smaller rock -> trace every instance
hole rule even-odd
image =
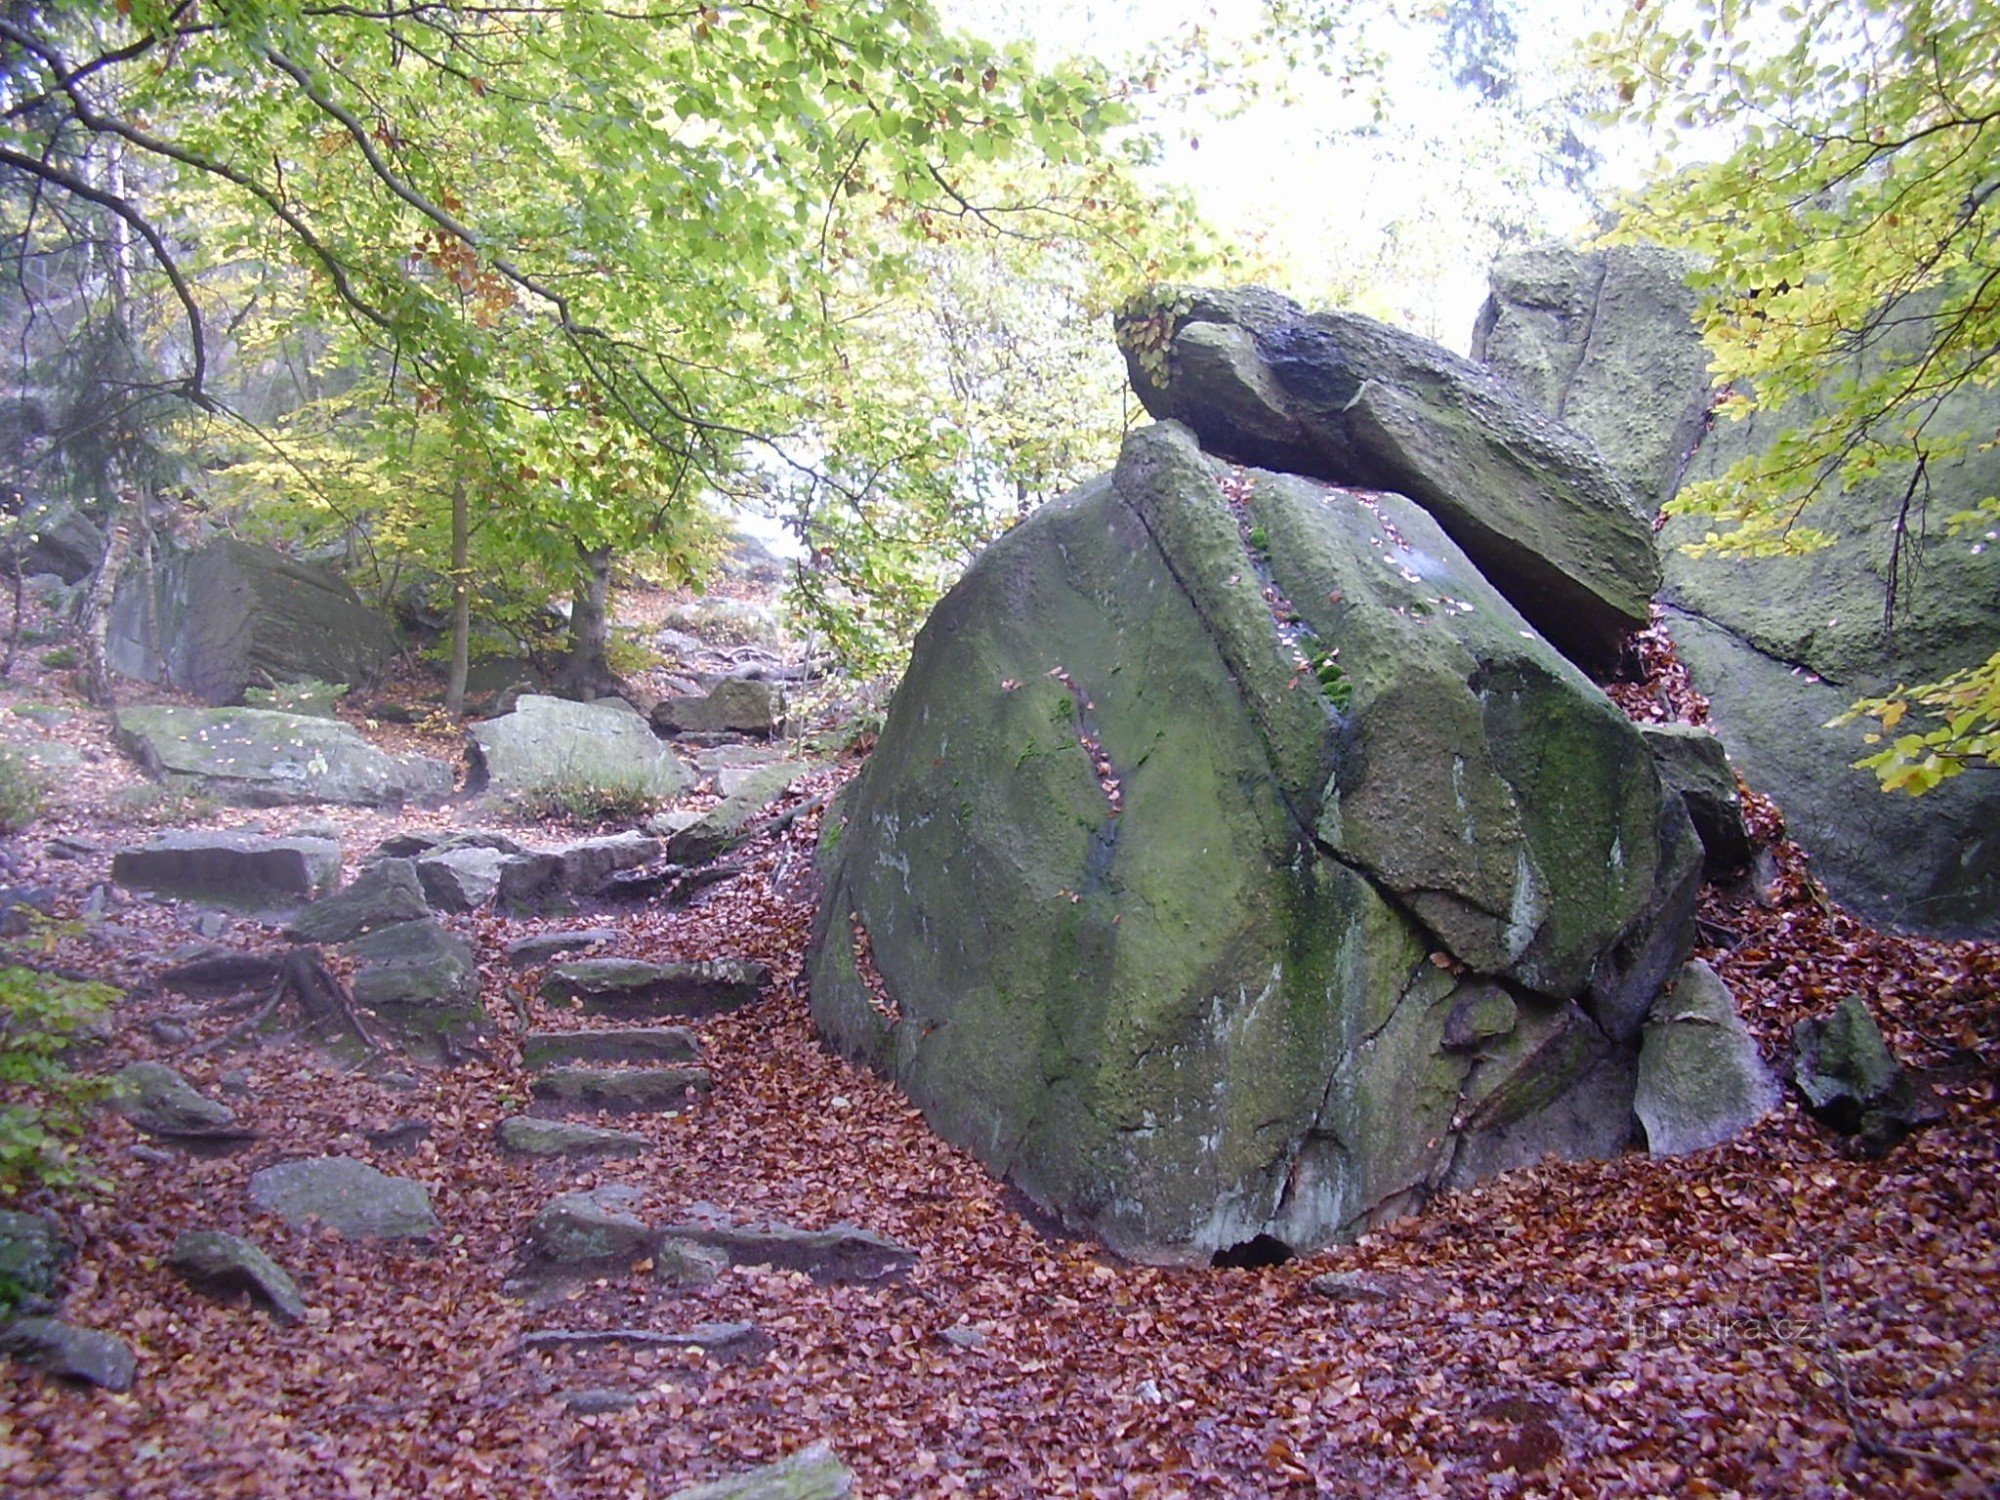
[[[689,1487],[674,1492],[667,1500],[846,1500],[855,1494],[854,1477],[826,1442],[818,1442],[774,1463],[707,1484]]]
[[[34,1312],[50,1310],[57,1287],[60,1267],[68,1252],[55,1223],[42,1215],[0,1209],[0,1315],[18,1307]]]
[[[624,1112],[675,1112],[686,1107],[693,1097],[711,1092],[713,1084],[707,1070],[695,1067],[639,1068],[610,1069],[563,1065],[548,1070],[532,1080],[531,1089],[537,1098]]]
[[[1515,1000],[1497,985],[1465,986],[1447,1018],[1442,1044],[1445,1051],[1474,1051],[1484,1043],[1511,1033],[1518,1023],[1519,1013]]]
[[[383,859],[365,869],[350,885],[309,905],[295,917],[286,930],[288,936],[302,942],[343,943],[391,925],[419,920],[429,915],[429,907],[415,866],[409,859]]]
[[[657,964],[628,959],[583,959],[554,967],[541,985],[542,998],[555,1002],[577,1001],[587,1013],[620,1016],[672,1014],[706,1016],[735,1010],[753,1001],[769,974],[764,965],[742,960]]]
[[[387,926],[344,945],[338,950],[358,964],[351,986],[356,1002],[371,1009],[400,1043],[429,1061],[457,1062],[490,1030],[490,1021],[480,1001],[480,977],[472,947],[430,918]]]
[[[808,1231],[781,1224],[759,1228],[689,1222],[666,1227],[661,1232],[663,1239],[678,1240],[723,1251],[734,1265],[767,1265],[802,1272],[818,1282],[877,1280],[906,1271],[917,1259],[916,1251],[874,1232],[853,1225],[837,1224],[824,1230]]]
[[[1375,1304],[1433,1300],[1432,1290],[1426,1283],[1404,1276],[1358,1269],[1321,1273],[1306,1284],[1314,1294],[1337,1302]]]
[[[665,698],[652,709],[651,722],[657,733],[671,735],[685,732],[745,734],[770,739],[783,731],[786,708],[784,691],[780,684],[742,677],[724,677],[706,695]]]
[[[182,787],[235,804],[258,807],[305,803],[332,803],[376,807],[438,801],[451,794],[454,779],[450,768],[425,756],[393,756],[375,748],[355,729],[341,721],[259,709],[144,706],[117,710],[115,724],[119,747],[171,787]]]
[[[77,1327],[46,1316],[16,1318],[0,1327],[0,1349],[44,1367],[50,1374],[117,1392],[130,1391],[136,1375],[136,1357],[130,1344],[115,1335]]]
[[[989,1341],[985,1333],[976,1327],[966,1324],[958,1324],[942,1330],[937,1335],[942,1342],[961,1350],[974,1351],[985,1347]]]
[[[616,1261],[632,1262],[649,1256],[659,1237],[640,1218],[619,1208],[615,1195],[609,1202],[600,1192],[569,1193],[552,1201],[537,1214],[527,1235],[526,1254],[533,1261],[543,1265],[570,1266]]]
[[[561,858],[551,851],[528,851],[506,858],[500,866],[492,904],[511,912],[529,912],[574,905],[564,899]]]
[[[413,863],[425,899],[433,909],[446,912],[465,912],[481,909],[493,902],[500,888],[503,868],[519,853],[484,847],[443,848],[420,856]]]
[[[368,1164],[346,1157],[298,1159],[265,1168],[251,1176],[248,1193],[254,1206],[276,1214],[293,1227],[303,1227],[315,1219],[345,1238],[426,1238],[440,1228],[424,1184],[384,1174]]]
[[[713,1284],[731,1264],[728,1254],[721,1249],[676,1238],[665,1238],[654,1250],[654,1279],[665,1285],[681,1289],[694,1288]]]
[[[532,1071],[560,1064],[583,1062],[601,1063],[698,1062],[701,1048],[695,1033],[683,1027],[657,1027],[574,1032],[530,1032],[522,1039],[522,1064]]]
[[[661,854],[660,840],[634,830],[612,835],[578,841],[554,851],[559,861],[559,881],[564,889],[574,894],[587,894],[594,891],[615,873],[648,864]]]
[[[410,1150],[429,1137],[432,1128],[427,1120],[408,1119],[391,1122],[378,1127],[364,1129],[363,1134],[370,1144],[379,1150],[400,1152]],[[376,1079],[382,1086],[392,1088],[406,1087],[415,1082],[400,1075],[390,1074]]]
[[[475,782],[500,795],[564,786],[628,788],[639,795],[669,799],[686,789],[692,778],[673,752],[655,736],[643,718],[619,699],[584,704],[538,694],[521,694],[512,712],[471,726],[477,772]]]
[[[253,911],[281,910],[315,898],[332,888],[339,877],[340,849],[333,841],[300,838],[278,839],[249,834],[174,832],[113,854],[112,879],[130,888],[152,890],[168,896]]]
[[[540,1119],[528,1116],[512,1116],[502,1121],[497,1132],[502,1148],[519,1154],[546,1157],[610,1155],[637,1155],[653,1149],[653,1143],[641,1135],[588,1125]]]
[[[523,937],[508,944],[504,951],[510,962],[524,966],[540,963],[563,954],[603,946],[617,941],[620,935],[615,928],[601,927],[584,929],[572,929]]]
[[[1680,795],[1687,808],[1704,851],[1703,868],[1705,879],[1716,880],[1739,874],[1750,866],[1753,851],[1734,773],[1721,740],[1706,729],[1680,724],[1639,724],[1638,729],[1650,748],[1664,784]]]
[[[1911,1076],[1893,1056],[1863,998],[1850,994],[1827,1015],[1798,1022],[1793,1029],[1794,1062],[1793,1077],[1814,1117],[1841,1133],[1855,1136],[1863,1151],[1879,1156],[1917,1129],[1942,1119],[1942,1108],[1929,1087]]]
[[[716,806],[690,820],[669,812],[647,825],[665,839],[664,858],[675,865],[692,866],[712,862],[745,842],[755,831],[761,817],[807,768],[794,762],[779,762],[747,769],[740,783]]]
[[[189,1045],[194,1039],[188,1028],[179,1022],[167,1017],[156,1017],[147,1024],[147,1035],[163,1046],[176,1049]]]
[[[1779,1100],[1776,1087],[1736,1009],[1728,988],[1704,962],[1687,963],[1669,982],[1653,1008],[1642,1035],[1634,1107],[1654,1155],[1677,1155],[1708,1148],[1734,1138],[1769,1113]]]
[[[280,1322],[295,1323],[303,1320],[308,1308],[296,1282],[259,1247],[235,1235],[220,1231],[185,1231],[178,1236],[168,1258],[169,1264],[199,1290],[214,1296],[248,1295]]]
[[[605,1388],[591,1388],[558,1393],[566,1410],[577,1415],[597,1415],[633,1409],[640,1403],[640,1395],[635,1392]]]
[[[117,1110],[139,1128],[158,1135],[200,1135],[235,1126],[236,1116],[232,1109],[201,1094],[174,1070],[156,1062],[136,1062],[120,1070],[112,1079],[112,1099]]]

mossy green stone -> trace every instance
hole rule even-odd
[[[1646,927],[1654,900],[1663,798],[1650,755],[1620,714],[1483,580],[1433,521],[1405,501],[1218,465],[1171,423],[1130,438],[1117,472],[1038,512],[982,557],[931,616],[868,767],[830,809],[819,855],[825,891],[810,971],[815,1019],[832,1044],[889,1072],[938,1128],[1069,1222],[1138,1257],[1185,1262],[1265,1234],[1301,1247],[1348,1235],[1462,1177],[1461,1116],[1474,1079],[1514,1100],[1496,1126],[1533,1139],[1539,1110],[1562,1116],[1564,1150],[1613,1150],[1624,1140],[1630,1099],[1593,1098],[1587,1129],[1569,1128],[1566,1088],[1611,1045],[1565,997],[1585,992],[1604,953]],[[1573,1016],[1597,1048],[1521,1049],[1510,1062],[1446,1039],[1461,1001],[1500,982]],[[1272,542],[1266,574],[1217,486],[1226,477]],[[1303,660],[1311,649],[1337,652],[1350,704],[1334,704]]]

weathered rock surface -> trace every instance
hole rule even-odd
[[[42,1215],[0,1209],[0,1317],[18,1307],[33,1313],[51,1309],[61,1265],[68,1252],[55,1223]]]
[[[1044,1206],[1125,1253],[1161,1260],[1202,1259],[1265,1235],[1298,1249],[1353,1234],[1435,1192],[1544,1154],[1610,1154],[1628,1138],[1639,1025],[1662,982],[1686,957],[1700,854],[1691,825],[1632,724],[1515,612],[1421,508],[1404,499],[1260,472],[1232,476],[1171,423],[1129,438],[1116,474],[1042,510],[986,552],[931,617],[871,761],[824,825],[821,920],[810,968],[815,1020],[832,1043],[890,1073],[946,1137],[970,1147]]]
[[[1134,388],[1154,417],[1184,421],[1209,450],[1246,463],[1409,496],[1426,509],[1495,587],[1559,649],[1592,672],[1615,668],[1629,632],[1645,626],[1661,574],[1647,512],[1590,443],[1552,420],[1491,372],[1415,336],[1345,311],[1311,314],[1269,290],[1187,290],[1145,324],[1121,316],[1119,335]]]
[[[527,1235],[527,1254],[532,1260],[548,1265],[596,1264],[616,1260],[632,1261],[646,1257],[658,1236],[642,1219],[627,1211],[617,1190],[566,1194],[550,1202],[536,1216]]]
[[[623,958],[580,959],[552,967],[542,983],[541,994],[552,1003],[576,1003],[588,1014],[628,1017],[669,1015],[708,1016],[738,1009],[754,1001],[769,973],[762,964],[740,960],[719,960],[685,963],[655,963]]]
[[[667,1500],[846,1500],[855,1493],[853,1476],[826,1442],[816,1443],[770,1465],[716,1481],[677,1490]]]
[[[54,575],[65,585],[79,584],[95,570],[104,553],[107,541],[101,528],[71,502],[37,498],[29,501],[16,521],[0,537],[0,555],[24,578],[40,574]]]
[[[423,1183],[391,1176],[350,1157],[296,1159],[259,1170],[250,1180],[249,1197],[255,1207],[276,1214],[295,1228],[316,1221],[347,1238],[426,1238],[440,1227]]]
[[[185,1231],[177,1237],[168,1258],[169,1265],[198,1289],[213,1296],[248,1295],[280,1322],[293,1323],[303,1320],[308,1307],[295,1281],[258,1246],[225,1231]]]
[[[1931,461],[1925,475],[1930,500],[1915,516],[1894,629],[1884,629],[1884,604],[1895,516],[1909,485],[1909,467],[1892,464],[1843,490],[1830,487],[1801,522],[1840,534],[1835,546],[1801,556],[1748,560],[1688,557],[1681,549],[1711,525],[1705,517],[1674,520],[1660,536],[1669,627],[1696,686],[1710,701],[1712,723],[1749,785],[1776,801],[1830,892],[1873,922],[1952,937],[2000,937],[2000,788],[1991,777],[1961,776],[1917,800],[1879,794],[1873,776],[1851,764],[1867,753],[1862,726],[1824,727],[1855,699],[1974,665],[2000,640],[2000,549],[1946,535],[1946,516],[2000,490],[2000,451],[1974,444],[1963,457]],[[1675,483],[1713,478],[1820,409],[1819,398],[1707,427],[1707,365],[1678,262],[1659,252],[1610,251],[1581,254],[1542,250],[1498,263],[1484,326],[1486,360],[1531,399],[1596,441],[1621,466],[1662,476],[1654,495],[1671,495]],[[1992,432],[2000,405],[1991,389],[1954,394],[1930,422],[1933,432]]]
[[[1863,998],[1848,995],[1825,1016],[1799,1021],[1793,1028],[1794,1062],[1793,1077],[1814,1116],[1837,1131],[1857,1137],[1864,1151],[1882,1154],[1913,1131],[1942,1117],[1941,1107],[1926,1085],[1911,1076],[1891,1052]]]
[[[1620,477],[1654,509],[1673,495],[1712,400],[1709,356],[1698,338],[1661,339],[1659,328],[1692,329],[1697,300],[1686,279],[1693,260],[1682,252],[1635,244],[1588,252],[1552,242],[1498,260],[1491,271],[1491,292],[1473,332],[1472,358],[1501,374],[1538,408],[1591,438]]]
[[[566,954],[604,946],[617,942],[620,936],[617,929],[605,927],[570,929],[532,935],[511,941],[504,951],[510,962],[520,965],[532,965]]]
[[[206,1136],[219,1131],[235,1134],[236,1113],[227,1106],[201,1094],[178,1073],[161,1063],[140,1061],[128,1065],[113,1076],[110,1097],[115,1108],[141,1130],[168,1136]]]
[[[504,867],[517,855],[486,847],[461,847],[432,851],[412,861],[425,899],[432,909],[450,913],[474,911],[489,905],[497,895]]]
[[[285,909],[310,900],[333,888],[339,877],[340,847],[331,840],[299,837],[282,839],[242,833],[173,832],[113,854],[112,880],[131,888],[151,890],[177,898],[257,912]]]
[[[653,1149],[652,1143],[643,1135],[582,1124],[512,1115],[501,1122],[498,1132],[500,1143],[507,1150],[524,1155],[545,1157],[642,1154]]]
[[[719,804],[692,818],[678,818],[672,814],[662,815],[649,825],[664,837],[663,858],[682,867],[711,863],[749,839],[761,815],[789,788],[806,767],[792,762],[780,762],[748,769]]]
[[[163,683],[217,705],[239,703],[245,688],[311,679],[357,687],[374,681],[397,646],[389,622],[363,604],[352,588],[331,570],[235,539],[220,539],[147,573],[132,568],[121,580],[111,612],[106,654],[114,670],[145,681]]]
[[[1721,740],[1708,730],[1683,724],[1640,724],[1640,731],[1652,752],[1665,784],[1682,798],[1703,848],[1704,878],[1718,880],[1743,871],[1751,861],[1753,850],[1733,769]]]
[[[512,713],[471,726],[477,768],[487,790],[501,794],[565,785],[617,788],[665,799],[678,795],[692,783],[688,769],[652,731],[645,718],[619,699],[585,704],[537,694],[523,694]]]
[[[387,926],[342,945],[340,951],[357,964],[351,985],[355,1001],[373,1011],[392,1036],[412,1053],[432,1062],[457,1062],[490,1031],[490,1019],[482,1006],[476,957],[470,945],[429,918]]]
[[[1679,1155],[1712,1147],[1734,1138],[1777,1107],[1778,1089],[1742,1021],[1729,990],[1706,963],[1694,962],[1681,969],[1647,1021],[1639,1062],[1635,1109],[1654,1155]]]
[[[137,1358],[130,1344],[116,1335],[79,1327],[49,1317],[29,1316],[0,1323],[0,1349],[36,1364],[52,1375],[120,1393],[131,1389],[136,1376]]]
[[[663,847],[661,841],[637,830],[587,839],[563,846],[554,851],[559,862],[558,878],[565,890],[579,894],[592,893],[614,874],[645,865],[659,857]]]
[[[787,707],[783,687],[776,682],[738,677],[724,677],[705,695],[670,696],[657,703],[649,716],[655,731],[661,734],[696,733],[733,733],[768,738],[782,732]]]
[[[660,1232],[663,1242],[706,1248],[724,1253],[732,1265],[764,1265],[801,1272],[820,1282],[876,1280],[903,1272],[916,1262],[917,1252],[875,1232],[854,1225],[837,1224],[823,1230],[808,1231],[785,1225],[754,1227],[699,1223],[666,1225]]]
[[[394,756],[373,747],[353,728],[340,721],[250,708],[202,709],[159,705],[121,708],[116,715],[118,745],[150,773],[167,783],[238,805],[257,807],[321,803],[366,806],[395,806],[439,801],[451,793],[454,779],[448,766],[421,756]]]
[[[709,1093],[713,1085],[707,1070],[697,1067],[646,1067],[608,1068],[562,1065],[546,1069],[531,1081],[531,1090],[537,1098],[621,1112],[657,1112],[683,1110],[695,1097]]]
[[[685,1063],[700,1059],[700,1043],[693,1032],[683,1027],[660,1027],[554,1032],[530,1032],[522,1038],[522,1063],[530,1070],[568,1063]]]
[[[406,859],[384,859],[366,868],[349,885],[307,906],[286,926],[287,935],[299,941],[340,944],[387,926],[428,918],[429,908],[414,864]]]

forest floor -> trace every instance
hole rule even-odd
[[[289,1042],[198,1052],[233,1020],[162,991],[148,976],[194,936],[192,911],[118,892],[85,920],[113,852],[183,813],[114,752],[103,715],[79,712],[53,731],[87,758],[52,787],[42,818],[2,846],[13,883],[48,886],[75,927],[51,960],[125,987],[95,1067],[153,1058],[174,1066],[262,1134],[228,1156],[164,1153],[107,1110],[85,1141],[102,1190],[10,1205],[52,1211],[74,1244],[60,1315],[133,1341],[139,1378],[125,1395],[63,1386],[22,1365],[0,1361],[0,1490],[12,1496],[658,1497],[828,1438],[868,1496],[1992,1495],[2000,1475],[2000,946],[1915,941],[1874,931],[1827,903],[1793,846],[1775,843],[1777,878],[1762,893],[1708,891],[1701,932],[1771,1061],[1784,1063],[1791,1024],[1859,991],[1902,1056],[1934,1074],[1946,1117],[1881,1160],[1864,1159],[1788,1102],[1736,1143],[1681,1158],[1543,1164],[1451,1196],[1358,1242],[1264,1269],[1174,1270],[1132,1265],[1038,1230],[969,1154],[939,1142],[896,1092],[816,1041],[801,976],[811,918],[811,816],[751,848],[743,875],[677,912],[624,912],[621,952],[644,958],[754,957],[774,972],[758,1003],[698,1026],[716,1087],[677,1117],[605,1120],[655,1137],[650,1155],[584,1164],[503,1155],[493,1128],[528,1096],[517,1037],[543,1018],[532,971],[506,965],[503,943],[577,919],[446,918],[477,945],[498,1032],[481,1058],[398,1081]],[[648,1223],[707,1202],[741,1221],[865,1225],[920,1252],[900,1279],[820,1285],[794,1273],[737,1267],[698,1291],[667,1291],[641,1265],[535,1309],[503,1291],[526,1225],[555,1194],[615,1181],[638,1189]],[[444,1230],[427,1243],[342,1241],[253,1211],[244,1184],[260,1166],[319,1153],[353,1156],[428,1184]],[[164,1264],[176,1233],[199,1226],[250,1236],[301,1282],[312,1312],[296,1327],[196,1294]],[[383,836],[409,826],[510,826],[462,805],[395,815],[324,808],[204,813],[213,827],[337,826],[349,868]],[[687,1327],[726,1320],[755,1324],[766,1347],[737,1359],[688,1348],[524,1349],[536,1328]],[[1389,1300],[1332,1301],[1309,1284],[1333,1269],[1373,1272]],[[55,676],[27,667],[0,701],[62,701]],[[240,921],[221,940],[246,949],[281,946],[275,933]],[[566,1392],[625,1391],[623,1410],[576,1410]],[[152,1024],[171,1016],[196,1040],[162,1046]],[[795,792],[807,798],[848,772],[834,765]],[[57,837],[79,841],[81,857],[52,857]],[[409,749],[411,731],[371,730]]]

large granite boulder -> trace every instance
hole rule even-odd
[[[1710,700],[1711,722],[1748,784],[1776,801],[1831,893],[1872,921],[1947,936],[2000,937],[2000,778],[1965,775],[1918,799],[1886,795],[1853,762],[1869,752],[1861,727],[1826,727],[1854,699],[1975,665],[2000,644],[2000,548],[1946,534],[1946,517],[2000,490],[2000,451],[1976,444],[1961,458],[1936,460],[1926,468],[1927,502],[1913,511],[1893,629],[1883,619],[1896,515],[1910,486],[1909,466],[1892,464],[1845,489],[1830,485],[1802,522],[1837,534],[1836,545],[1800,556],[1742,560],[1687,555],[1711,524],[1703,518],[1674,519],[1661,534],[1668,624],[1695,685]],[[1543,250],[1499,262],[1478,348],[1491,366],[1533,400],[1600,444],[1620,467],[1657,476],[1656,496],[1719,474],[1819,408],[1818,397],[1739,421],[1708,422],[1707,356],[1693,321],[1684,263],[1660,252],[1611,251],[1580,254]],[[1991,432],[2000,420],[2000,397],[1985,389],[1950,397],[1930,424],[1935,432]],[[1829,375],[1829,390],[1858,373],[1848,368]]]
[[[376,807],[441,801],[453,791],[453,772],[442,763],[417,755],[393,755],[375,748],[357,731],[341,721],[261,709],[239,708],[208,709],[157,705],[122,708],[115,714],[118,745],[150,773],[167,783],[233,804],[254,807],[324,803]]]
[[[393,630],[385,618],[365,606],[350,585],[330,570],[247,542],[224,538],[147,571],[134,568],[120,581],[108,625],[107,654],[110,665],[124,675],[173,687],[216,705],[241,703],[245,688],[314,679],[357,687],[374,681],[397,648]]]
[[[678,757],[654,734],[646,719],[621,699],[584,703],[537,694],[522,694],[512,712],[471,726],[477,779],[494,793],[532,792],[562,786],[610,788],[668,800],[688,788],[693,778]]]
[[[1201,1260],[1263,1236],[1300,1248],[1352,1235],[1440,1190],[1542,1155],[1616,1152],[1630,1134],[1638,1033],[1655,993],[1686,954],[1700,851],[1681,799],[1665,790],[1638,730],[1508,604],[1424,510],[1404,498],[1220,465],[1173,423],[1128,438],[1117,472],[1042,510],[985,553],[930,618],[871,761],[823,831],[821,916],[810,966],[814,1017],[829,1040],[891,1074],[946,1137],[968,1146],[1051,1211],[1135,1257]]]
[[[1509,601],[1560,650],[1594,673],[1617,667],[1627,635],[1646,624],[1660,574],[1648,512],[1590,444],[1548,417],[1493,373],[1414,335],[1344,311],[1311,314],[1268,290],[1160,290],[1121,316],[1119,335],[1135,389],[1153,416],[1185,421],[1209,450],[1243,462],[1409,496],[1425,508]]]

